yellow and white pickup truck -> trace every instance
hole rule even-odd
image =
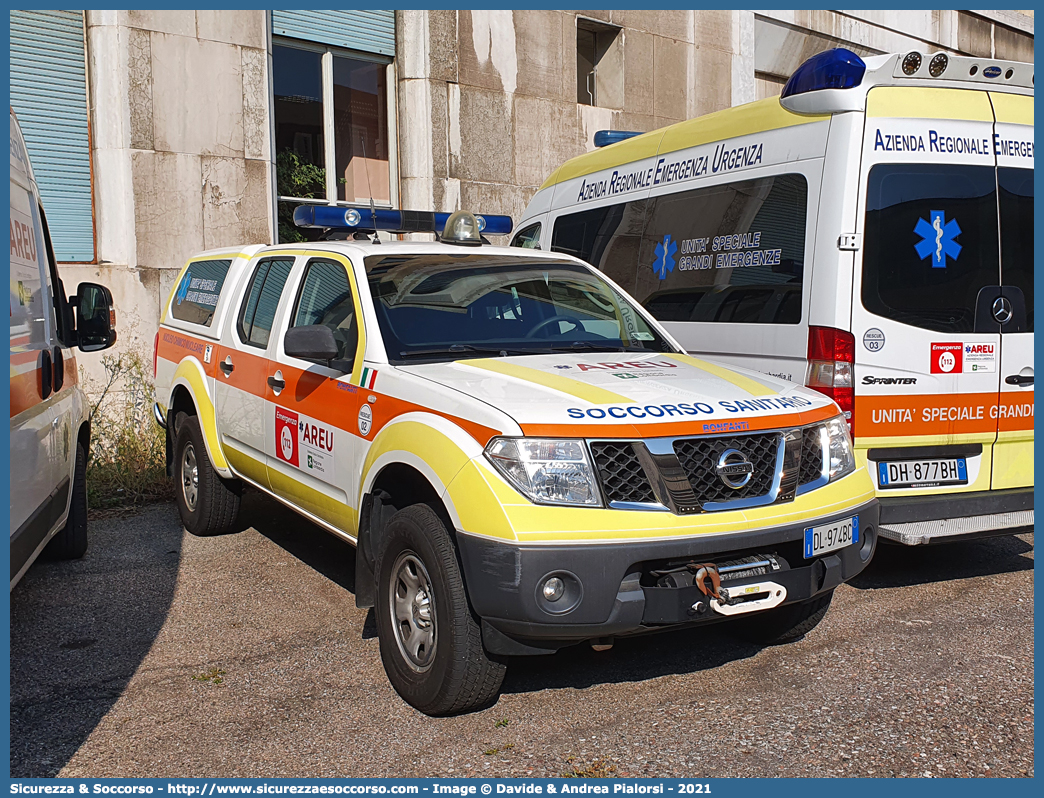
[[[862,572],[875,550],[879,513],[872,480],[854,458],[847,425],[833,401],[818,392],[764,375],[728,369],[690,357],[652,316],[596,270],[571,256],[487,245],[478,231],[495,232],[504,218],[432,214],[304,206],[294,216],[299,225],[328,228],[322,242],[210,251],[189,259],[165,306],[156,342],[157,421],[167,430],[169,471],[177,483],[177,503],[187,531],[202,536],[235,530],[241,491],[250,484],[356,546],[356,604],[375,609],[382,658],[392,685],[408,703],[431,715],[481,708],[495,699],[505,672],[504,655],[546,654],[585,640],[604,647],[616,637],[735,618],[746,634],[768,643],[796,639],[822,620],[836,586]],[[368,236],[376,228],[410,232],[424,228],[442,232],[433,242],[377,242]]]

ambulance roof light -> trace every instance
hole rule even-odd
[[[301,205],[294,209],[293,219],[296,227],[333,229],[369,232],[380,230],[399,233],[424,232],[442,233],[452,214],[394,209],[349,208],[321,205]],[[491,235],[505,235],[511,232],[513,225],[511,217],[504,215],[474,215],[479,232]]]
[[[784,86],[781,98],[813,91],[828,89],[847,89],[860,85],[866,70],[866,64],[858,55],[848,49],[839,47],[828,50],[811,57],[798,67]]]
[[[594,135],[594,147],[599,148],[620,142],[642,134],[640,131],[627,131],[599,130]]]

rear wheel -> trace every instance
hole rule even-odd
[[[507,669],[489,658],[482,644],[480,629],[469,607],[452,539],[438,515],[427,505],[414,505],[396,513],[389,522],[376,569],[377,585],[375,608],[382,661],[392,686],[408,704],[429,715],[458,714],[483,707],[495,700]]]
[[[81,558],[86,552],[88,546],[87,525],[87,496],[85,471],[86,467],[86,454],[81,443],[77,443],[75,468],[70,508],[65,526],[57,532],[45,548],[45,556],[52,559],[64,560]]]
[[[768,645],[791,643],[801,638],[820,623],[828,611],[834,591],[830,590],[809,600],[781,607],[755,615],[742,621],[738,630],[744,638],[756,643]]]
[[[214,470],[209,459],[197,417],[179,414],[178,418],[174,454],[176,489],[176,499],[181,519],[186,529],[192,534],[198,536],[210,536],[228,532],[232,529],[239,511],[241,487],[234,481],[222,479]]]

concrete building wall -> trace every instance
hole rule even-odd
[[[150,359],[160,304],[167,296],[178,270],[192,253],[207,248],[272,241],[272,198],[267,52],[269,39],[264,11],[136,11],[86,11],[89,90],[97,248],[97,265],[62,267],[67,288],[83,280],[95,280],[111,287],[118,312],[118,351],[133,350]],[[99,357],[82,357],[89,378],[100,379],[102,370]]]
[[[599,11],[410,10],[397,12],[394,118],[399,202],[402,207],[451,211],[461,207],[519,217],[538,186],[560,163],[592,148],[597,129],[647,130],[778,93],[787,77],[807,56],[839,44],[865,54],[921,49],[1033,61],[1033,12],[990,11],[755,11],[629,10]],[[119,350],[133,349],[150,358],[161,302],[167,297],[178,268],[191,253],[207,248],[274,241],[270,42],[266,11],[87,11],[86,18],[97,265],[62,267],[67,287],[89,278],[111,286],[118,307]],[[577,103],[577,27],[617,31],[596,73],[597,106]],[[101,377],[100,357],[83,357],[90,377]]]

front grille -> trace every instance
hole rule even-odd
[[[708,502],[727,502],[764,496],[770,491],[775,476],[777,457],[782,436],[777,432],[773,433],[719,438],[698,438],[677,440],[674,444],[674,450],[700,504],[705,506]],[[750,480],[742,488],[734,489],[724,484],[716,470],[719,457],[728,449],[737,449],[753,464],[754,470]]]
[[[820,432],[821,427],[817,426],[804,430],[803,435],[800,470],[798,484],[805,485],[822,477],[823,452]]]
[[[603,490],[608,501],[633,502],[656,502],[652,488],[636,455],[632,444],[628,442],[598,442],[591,444],[591,449],[601,480]]]

